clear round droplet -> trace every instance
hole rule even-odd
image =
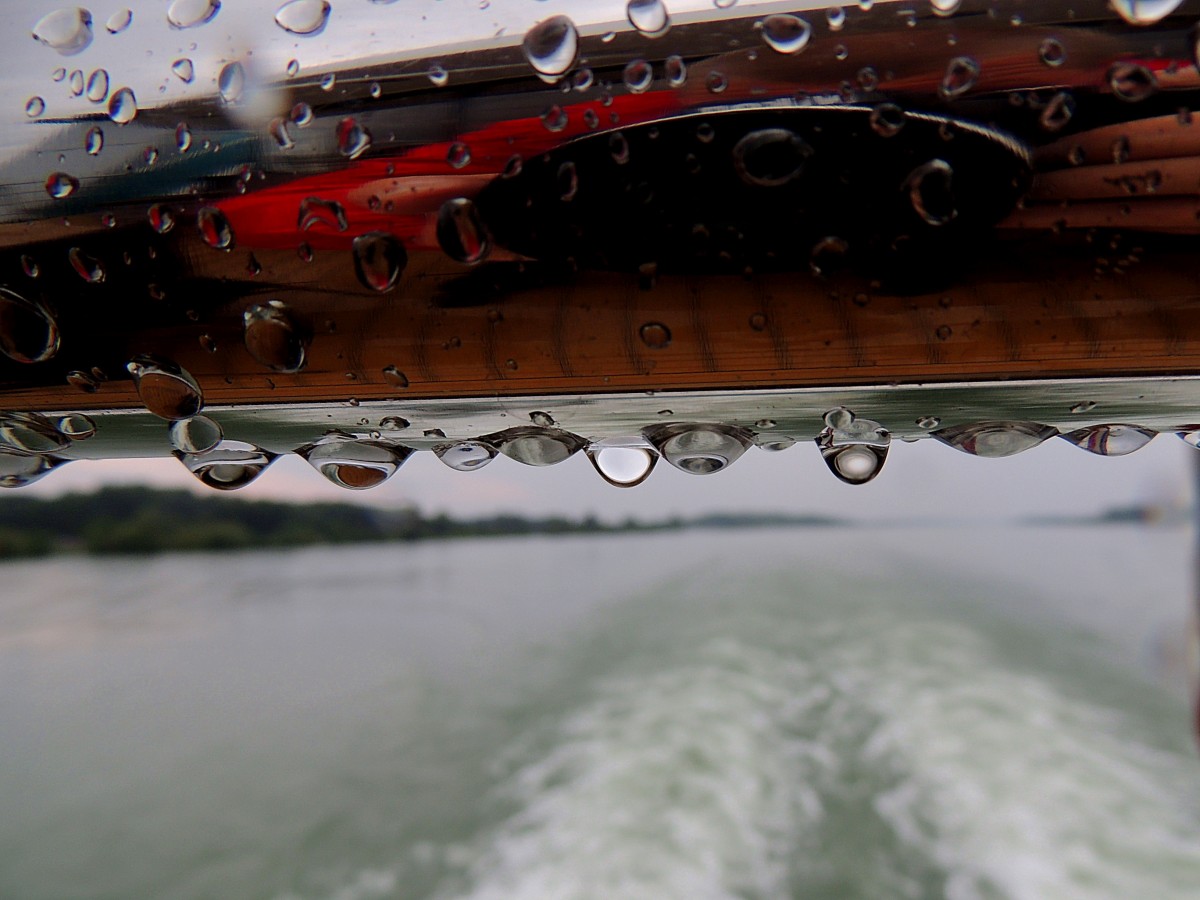
[[[452,142],[447,151],[447,161],[452,168],[457,169],[463,168],[469,164],[471,160],[471,155],[469,146],[462,142]]]
[[[841,7],[831,7],[826,10],[826,21],[828,26],[831,31],[840,31],[844,26],[846,19],[846,15],[845,10]]]
[[[84,142],[85,150],[88,155],[94,156],[99,154],[103,148],[104,138],[103,131],[98,127],[93,127],[86,133]]]
[[[331,6],[327,0],[290,0],[278,8],[274,17],[277,25],[285,31],[302,36],[310,36],[320,34],[328,22]]]
[[[1065,440],[1091,453],[1106,456],[1124,456],[1142,448],[1156,436],[1156,432],[1139,426],[1123,424],[1104,424],[1078,430],[1060,436]]]
[[[461,263],[473,265],[483,261],[491,251],[491,238],[474,201],[464,198],[456,198],[444,202],[439,211],[436,229],[437,239],[442,250],[453,259]]]
[[[91,439],[96,433],[97,427],[94,421],[88,416],[82,413],[70,413],[65,415],[58,417],[54,424],[59,432],[73,442]]]
[[[87,9],[76,7],[66,7],[54,11],[42,17],[33,28],[33,37],[46,46],[50,47],[63,56],[75,55],[86,49],[93,41],[92,18],[91,14]]]
[[[5,449],[0,446],[0,488],[17,488],[29,485],[39,480],[50,472],[70,461],[64,458],[48,455],[32,455]]]
[[[21,453],[41,454],[59,451],[69,445],[70,439],[56,428],[54,424],[44,416],[36,413],[1,413],[0,418],[0,448]]]
[[[658,454],[646,448],[634,447],[606,446],[606,447],[588,447],[587,454],[594,468],[607,483],[620,488],[630,488],[641,484],[648,478],[658,461]]]
[[[525,465],[540,467],[555,465],[565,460],[584,447],[585,442],[578,436],[559,429],[545,429],[533,426],[525,426],[510,429],[483,439],[488,444],[496,447],[506,456]]]
[[[54,172],[49,175],[44,183],[45,190],[53,199],[64,199],[74,193],[79,187],[79,180],[73,176],[62,172]]]
[[[314,228],[336,232],[346,231],[349,227],[345,211],[341,203],[314,196],[310,196],[301,201],[298,214],[297,227],[298,231],[307,231]]]
[[[932,436],[949,446],[968,454],[988,458],[1004,458],[1030,449],[1059,434],[1056,428],[1035,423],[1023,422],[983,422],[976,424],[946,428],[933,432]]]
[[[961,6],[963,0],[930,0],[930,5],[935,15],[942,17],[952,16]]]
[[[175,221],[175,216],[171,209],[163,204],[153,204],[148,208],[147,217],[150,224],[155,231],[161,234],[167,233],[174,227]]]
[[[172,27],[179,29],[184,29],[200,26],[212,20],[220,10],[221,5],[220,0],[173,0],[167,11],[167,20]]]
[[[653,73],[651,65],[645,59],[632,59],[623,69],[622,79],[625,86],[631,93],[643,93],[649,89],[653,81]]]
[[[109,118],[114,122],[120,125],[131,123],[137,115],[138,111],[137,101],[133,91],[127,87],[123,87],[112,94],[109,100],[108,109]]]
[[[71,72],[68,79],[68,83],[70,91],[73,96],[82,96],[85,84],[83,72],[77,69]]]
[[[207,245],[215,249],[229,251],[235,246],[235,237],[232,229],[224,213],[216,207],[201,207],[197,214],[197,224],[202,238]]]
[[[379,425],[382,430],[391,431],[397,431],[406,429],[410,426],[410,422],[402,417],[398,416],[386,416],[381,419]]]
[[[299,127],[307,126],[313,119],[314,115],[310,105],[304,102],[299,102],[292,107],[289,114],[290,120]]]
[[[382,370],[382,374],[385,382],[390,386],[396,388],[404,389],[408,388],[410,383],[408,377],[394,365],[389,365]]]
[[[185,58],[175,59],[171,66],[172,73],[178,78],[185,83],[191,83],[194,78],[194,65],[191,59]]]
[[[685,62],[681,56],[677,55],[670,55],[664,61],[664,74],[670,87],[676,88],[681,87],[686,83],[687,77],[687,67]]]
[[[613,132],[609,137],[608,142],[610,155],[613,161],[619,165],[623,165],[629,161],[630,155],[630,149],[627,139],[622,132]]]
[[[902,188],[907,192],[913,209],[924,222],[935,227],[945,225],[957,216],[953,191],[953,170],[948,163],[940,159],[934,159],[916,168],[907,176]]]
[[[788,14],[778,14],[765,17],[761,24],[761,35],[765,43],[776,52],[784,54],[794,54],[802,51],[809,45],[812,30],[808,22],[800,17]]]
[[[46,105],[44,100],[39,96],[32,96],[27,101],[25,107],[25,113],[28,118],[36,118],[40,116],[44,113]]]
[[[240,489],[253,482],[273,463],[277,455],[251,444],[239,441],[222,440],[216,447],[202,454],[183,453],[177,450],[174,454],[191,473],[206,486],[223,491]]]
[[[9,289],[0,287],[0,352],[13,361],[30,364],[43,362],[52,358],[58,352],[60,344],[59,329],[54,318],[46,307],[39,302],[24,297]]]
[[[656,38],[666,34],[670,27],[670,18],[665,5],[661,0],[629,0],[627,7],[627,17],[632,26],[647,37]]]
[[[944,99],[953,99],[961,96],[973,88],[977,81],[980,74],[980,67],[977,61],[969,57],[961,56],[952,59],[947,66],[939,87],[939,92]]]
[[[123,32],[131,25],[133,18],[133,11],[127,8],[123,8],[113,13],[107,21],[105,26],[107,31],[111,34],[115,35]]]
[[[1145,99],[1157,91],[1157,80],[1154,74],[1144,66],[1133,63],[1117,63],[1109,70],[1108,79],[1112,91],[1118,98],[1127,102],[1137,102]]]
[[[71,247],[68,251],[68,262],[79,277],[91,284],[96,284],[104,282],[106,278],[106,269],[101,261],[85,253],[78,247]]]
[[[434,448],[434,452],[442,463],[457,471],[475,471],[490,463],[496,456],[498,452],[494,447],[481,441],[464,441],[451,444],[441,445]]]
[[[241,63],[237,61],[232,61],[223,66],[218,76],[218,88],[222,99],[227,103],[237,103],[241,98],[245,88],[246,80],[245,71]]]
[[[640,326],[638,333],[643,345],[655,350],[664,349],[670,345],[672,338],[671,330],[664,324],[660,322],[649,322]]]
[[[1174,12],[1181,4],[1182,0],[1110,0],[1111,7],[1127,22],[1134,25],[1149,25],[1157,22]]]
[[[437,87],[443,87],[449,82],[449,75],[446,69],[440,65],[431,65],[427,72],[427,77],[432,84]]]
[[[89,76],[86,87],[86,95],[89,101],[98,103],[102,102],[107,98],[109,90],[109,75],[105,69],[100,68],[93,71]]]
[[[751,132],[739,140],[732,152],[734,170],[745,184],[761,187],[777,187],[790,183],[803,173],[806,160],[812,155],[812,148],[791,131],[779,128],[769,128]]]
[[[171,421],[189,418],[198,414],[203,406],[203,394],[197,382],[188,372],[172,362],[144,355],[133,358],[127,367],[143,404],[149,412],[161,418]]]
[[[663,458],[674,467],[689,474],[698,475],[714,474],[727,468],[739,459],[751,444],[750,436],[738,429],[715,425],[669,425],[648,430],[647,437]]]
[[[717,94],[724,92],[728,86],[728,81],[726,77],[722,72],[716,71],[710,71],[705,78],[705,87],[710,93]]]
[[[260,364],[276,372],[293,373],[300,371],[306,363],[305,337],[293,320],[287,307],[280,301],[274,300],[267,303],[251,306],[243,315],[243,342],[248,353]]]
[[[1060,67],[1066,60],[1066,51],[1062,43],[1058,40],[1054,38],[1046,38],[1041,43],[1039,47],[1039,57],[1042,63],[1050,67]]]
[[[188,125],[182,122],[176,125],[174,133],[176,146],[179,152],[187,152],[192,145],[193,141],[192,134]]]
[[[222,428],[217,422],[207,416],[200,415],[172,422],[169,427],[169,441],[176,451],[186,454],[201,454],[209,452],[218,446],[224,437]]]
[[[396,237],[386,232],[370,232],[354,239],[352,252],[356,274],[359,280],[367,289],[381,293],[394,289],[408,263],[408,255],[403,245]]]
[[[1051,132],[1059,131],[1069,123],[1075,112],[1076,104],[1072,95],[1065,91],[1059,91],[1049,100],[1039,116],[1039,123],[1044,130]]]
[[[295,451],[325,477],[337,486],[353,490],[363,490],[376,487],[392,476],[412,453],[411,449],[369,440],[357,440],[338,437],[331,437]]]
[[[565,15],[556,15],[534,25],[526,34],[522,43],[523,52],[530,65],[543,81],[554,83],[561,79],[575,64],[578,54],[578,34],[574,23]]]

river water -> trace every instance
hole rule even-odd
[[[1185,694],[1191,539],[1186,529],[969,527],[776,530],[469,541],[128,560],[55,559],[0,567],[0,896],[7,898],[507,898],[646,898],[1200,898],[1200,772]]]

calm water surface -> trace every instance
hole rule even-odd
[[[1055,898],[1200,897],[1200,771],[1183,690],[1191,537],[1182,529],[995,528],[691,532],[654,536],[476,541],[114,561],[58,560],[0,567],[0,896],[7,898],[561,898]]]

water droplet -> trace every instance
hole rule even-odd
[[[194,65],[191,59],[185,58],[175,59],[171,66],[171,70],[179,79],[185,83],[191,83],[194,78]]]
[[[33,257],[26,254],[21,254],[20,261],[23,273],[30,278],[37,278],[40,273],[40,269],[36,261]]]
[[[439,87],[445,86],[449,80],[449,75],[446,69],[440,65],[430,65],[427,71],[427,77],[434,86]]]
[[[769,128],[751,132],[739,140],[732,152],[734,169],[744,183],[761,187],[775,187],[784,185],[794,180],[802,174],[806,160],[813,152],[810,146],[791,131],[779,128]]]
[[[977,82],[980,72],[980,65],[973,58],[960,56],[952,59],[948,65],[940,84],[939,90],[942,97],[946,99],[953,99],[961,96],[970,90]]]
[[[62,458],[46,455],[30,455],[0,448],[0,488],[20,488],[36,482],[50,472],[69,461]]]
[[[1076,106],[1073,96],[1065,91],[1058,91],[1047,103],[1040,114],[1039,121],[1042,128],[1051,132],[1060,130],[1068,124],[1074,114]]]
[[[554,427],[556,423],[551,414],[543,411],[534,411],[529,414],[530,420],[536,425],[544,427]]]
[[[647,347],[657,350],[664,349],[670,345],[672,338],[671,330],[664,324],[660,322],[649,322],[642,325],[639,329],[639,337]]]
[[[147,211],[147,217],[149,222],[156,232],[164,234],[170,231],[174,226],[175,222],[175,218],[174,214],[170,208],[162,204],[152,204]]]
[[[1123,456],[1142,448],[1156,436],[1156,432],[1138,426],[1122,424],[1105,424],[1077,430],[1060,436],[1064,439],[1083,449],[1095,454],[1109,456]]]
[[[761,33],[763,40],[771,49],[783,54],[795,54],[805,49],[809,44],[812,30],[808,22],[800,17],[788,14],[778,14],[765,17],[761,24]]]
[[[40,414],[32,413],[0,413],[0,448],[12,452],[28,454],[42,454],[55,452],[64,448],[69,444],[69,438],[57,429],[51,421]]]
[[[73,96],[81,96],[84,90],[84,77],[82,71],[78,69],[71,71],[68,82],[70,91]]]
[[[63,67],[57,67],[52,74],[52,80],[57,83],[63,81],[67,75],[67,70]]]
[[[88,155],[95,156],[99,154],[103,148],[104,138],[102,130],[98,127],[93,127],[86,133],[84,146]]]
[[[670,87],[677,88],[681,87],[686,83],[687,77],[687,69],[685,61],[678,55],[671,55],[666,58],[664,62],[664,74]]]
[[[452,168],[457,169],[463,168],[469,164],[471,160],[470,148],[464,142],[452,142],[447,151],[447,161]]]
[[[81,413],[69,413],[58,418],[54,424],[57,430],[71,441],[80,441],[89,439],[95,435],[97,428],[94,421],[86,415]]]
[[[408,255],[402,243],[392,235],[386,232],[371,232],[355,238],[353,242],[353,256],[356,275],[361,283],[370,290],[383,293],[390,290],[396,285],[408,262]]]
[[[187,453],[178,451],[174,454],[192,474],[208,487],[220,490],[234,490],[244,487],[254,481],[278,456],[251,444],[238,441],[222,440],[216,447],[202,454]]]
[[[846,18],[846,14],[844,9],[840,7],[831,7],[826,10],[826,19],[828,26],[831,31],[839,31],[843,28]]]
[[[938,428],[941,423],[941,419],[936,416],[924,416],[916,420],[915,424],[920,428],[924,430],[932,430]]]
[[[585,441],[576,435],[559,429],[544,429],[532,426],[515,427],[483,438],[484,442],[496,447],[506,456],[525,465],[542,467],[560,463],[584,447]]]
[[[436,229],[437,239],[442,250],[454,260],[471,266],[485,259],[491,250],[491,238],[474,202],[464,198],[456,198],[444,202],[439,211]]]
[[[540,117],[542,123],[546,130],[555,133],[563,131],[566,127],[568,123],[568,116],[565,110],[559,105],[553,105],[544,110]]]
[[[336,133],[339,152],[350,159],[355,159],[362,155],[371,145],[371,136],[368,130],[351,117],[346,117],[339,122]]]
[[[710,93],[717,94],[721,93],[728,87],[728,82],[724,74],[718,71],[711,71],[706,75],[705,82],[705,87]]]
[[[1157,22],[1174,12],[1180,5],[1183,0],[1110,0],[1110,5],[1124,20],[1134,25],[1149,25]]]
[[[47,178],[43,185],[48,195],[55,199],[63,199],[74,193],[79,187],[78,179],[66,173],[60,172],[53,172]]]
[[[570,202],[577,195],[579,184],[576,164],[568,159],[560,165],[556,175],[559,197],[563,202]]]
[[[300,448],[296,452],[325,477],[339,487],[355,490],[363,490],[378,486],[392,476],[412,453],[411,449],[369,440],[357,440],[339,436],[331,436],[313,444]]]
[[[624,68],[622,78],[624,84],[631,93],[643,93],[649,89],[653,81],[653,73],[651,65],[645,59],[632,59]]]
[[[159,154],[157,148],[153,147],[146,147],[143,152],[143,160],[146,166],[151,166],[156,162]]]
[[[930,0],[930,5],[935,15],[943,17],[948,17],[953,15],[961,6],[962,0]]]
[[[93,40],[92,17],[88,10],[77,7],[67,7],[52,12],[41,18],[33,28],[33,37],[46,46],[50,47],[63,56],[75,55],[87,48]]]
[[[530,65],[542,80],[551,83],[557,82],[574,66],[578,53],[578,33],[572,21],[567,16],[557,15],[536,24],[526,33],[522,45],[523,52]]]
[[[327,0],[290,0],[278,8],[275,14],[275,21],[278,26],[289,33],[304,36],[318,35],[327,24],[331,7]]]
[[[626,138],[622,132],[613,132],[609,137],[608,143],[610,154],[614,162],[620,165],[627,163],[630,157],[630,150],[628,142]]]
[[[670,19],[667,9],[662,0],[629,0],[627,7],[627,17],[632,26],[644,35],[651,38],[656,38],[665,34],[670,29]]]
[[[1109,70],[1108,81],[1113,92],[1119,99],[1129,102],[1138,102],[1152,95],[1157,89],[1157,81],[1153,73],[1144,66],[1132,63],[1117,63]]]
[[[906,118],[902,109],[894,104],[887,103],[874,107],[871,112],[869,120],[872,128],[879,135],[885,137],[891,137],[898,133],[905,124]]]
[[[306,231],[316,226],[338,232],[347,230],[348,224],[344,208],[340,203],[309,196],[302,201],[299,208],[297,227],[299,231]]]
[[[81,370],[73,370],[66,375],[66,380],[69,385],[85,393],[95,393],[98,389],[99,385],[99,381],[90,374]]]
[[[133,14],[131,10],[127,8],[123,8],[112,14],[106,23],[106,29],[109,33],[114,35],[119,34],[126,30],[131,24],[133,18]]]
[[[481,468],[491,462],[496,456],[498,451],[492,446],[481,441],[464,441],[456,443],[436,446],[433,451],[444,464],[457,471],[473,471]]]
[[[933,432],[932,436],[953,448],[969,454],[987,458],[1001,458],[1011,456],[1032,448],[1057,435],[1058,431],[1054,427],[1028,422],[985,422],[976,424],[946,428]]]
[[[88,283],[96,284],[104,281],[106,277],[106,271],[102,262],[97,259],[86,254],[79,247],[73,247],[68,250],[68,261],[75,272]]]
[[[957,215],[953,191],[953,170],[948,163],[940,159],[934,159],[916,168],[907,177],[901,189],[907,192],[914,211],[928,224],[934,226],[942,226],[954,219]]]
[[[305,337],[294,323],[285,304],[276,299],[267,303],[251,306],[243,315],[244,332],[243,337],[245,347],[251,356],[260,364],[276,372],[293,373],[300,371],[306,363]]]
[[[220,10],[221,5],[219,0],[173,0],[167,12],[167,20],[172,27],[179,29],[184,29],[202,25],[212,20]]]
[[[690,474],[704,475],[723,470],[737,461],[751,444],[751,437],[741,430],[719,425],[666,425],[647,430],[646,437],[672,466]]]
[[[105,69],[101,68],[93,71],[88,79],[86,89],[86,94],[89,101],[98,103],[102,102],[107,98],[109,89],[109,76]]]
[[[336,84],[336,74],[331,72],[322,76],[319,85],[322,91],[328,92],[332,91]]]
[[[222,211],[214,207],[206,206],[198,210],[197,217],[197,224],[202,238],[207,245],[215,249],[229,251],[235,246],[235,237],[232,229],[226,217]]]
[[[45,101],[39,96],[31,96],[28,100],[25,106],[25,113],[28,118],[36,118],[42,115],[45,110]]]
[[[60,344],[60,335],[55,319],[41,303],[26,298],[6,288],[0,288],[0,352],[10,359],[22,363],[40,363],[52,358],[58,351]]]
[[[168,430],[170,443],[176,451],[186,454],[203,454],[216,448],[224,438],[223,431],[219,424],[207,416],[199,415],[171,422]]]
[[[839,407],[825,414],[826,427],[816,440],[823,459],[836,477],[848,484],[861,484],[869,482],[877,476],[885,463],[890,443],[890,434],[879,422],[857,417],[845,407]]]
[[[381,429],[389,431],[397,431],[405,429],[410,426],[410,422],[402,417],[398,416],[388,416],[381,419],[379,424]]]
[[[612,446],[594,447],[587,448],[587,455],[593,466],[607,483],[620,488],[630,488],[641,484],[648,478],[658,461],[658,454],[644,447],[634,447]]]
[[[1050,67],[1057,67],[1062,65],[1066,60],[1066,51],[1062,43],[1058,40],[1054,38],[1046,38],[1041,43],[1039,47],[1039,57],[1043,64]]]
[[[174,133],[177,150],[182,153],[188,151],[192,145],[193,139],[189,126],[185,123],[180,122],[176,127]]]
[[[299,102],[292,107],[289,116],[292,122],[301,127],[307,126],[313,119],[313,112],[309,104],[303,102]]]
[[[121,126],[133,121],[138,112],[137,100],[133,91],[127,87],[123,87],[112,94],[109,100],[108,109],[109,119]]]
[[[393,365],[385,367],[381,372],[385,381],[389,386],[402,389],[409,387],[410,382],[406,375]]]
[[[197,382],[186,370],[171,362],[144,355],[133,358],[127,366],[143,404],[150,413],[171,421],[189,418],[198,414],[203,406],[203,394]]]
[[[221,97],[227,103],[236,103],[241,99],[245,86],[246,81],[245,70],[239,61],[232,61],[223,66],[218,76],[218,86]]]

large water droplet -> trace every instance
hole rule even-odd
[[[318,227],[338,232],[347,230],[348,224],[344,208],[340,203],[311,196],[304,199],[300,204],[297,225],[298,230],[306,231],[314,227]]]
[[[191,59],[185,58],[175,59],[171,66],[172,71],[179,79],[185,83],[191,83],[194,78],[194,65]]]
[[[956,449],[969,454],[989,458],[1001,458],[1011,456],[1032,448],[1058,434],[1057,428],[1029,422],[983,422],[975,424],[945,428],[932,433],[933,437]]]
[[[53,172],[47,178],[43,185],[48,195],[55,199],[63,199],[74,193],[79,188],[79,180],[71,175],[61,172]]]
[[[336,130],[336,136],[339,153],[350,159],[354,159],[362,155],[371,146],[371,136],[368,130],[351,117],[344,117],[338,124]]]
[[[638,333],[643,344],[652,349],[659,350],[666,348],[671,344],[672,334],[668,326],[660,322],[648,322],[640,326]]]
[[[55,319],[42,304],[26,298],[6,288],[0,287],[0,351],[10,359],[22,363],[42,363],[56,355],[60,345],[60,334]]]
[[[671,465],[689,474],[702,475],[712,474],[727,468],[739,459],[751,443],[751,436],[742,430],[718,425],[695,424],[691,425],[670,425],[646,430],[646,437]]]
[[[761,24],[761,32],[763,40],[771,49],[783,54],[795,54],[805,49],[810,42],[812,30],[807,20],[788,14],[778,14],[765,17]]]
[[[189,418],[198,414],[203,406],[203,394],[197,382],[187,371],[172,362],[145,355],[133,358],[127,367],[143,404],[150,413],[170,421]]]
[[[1053,67],[1061,66],[1066,60],[1067,55],[1065,48],[1061,42],[1054,38],[1046,38],[1041,43],[1039,47],[1039,58],[1046,66]]]
[[[624,68],[622,78],[623,82],[627,89],[633,93],[642,93],[648,90],[653,82],[653,71],[651,66],[645,59],[632,59]]]
[[[497,448],[506,456],[525,465],[543,467],[557,464],[570,457],[584,447],[585,441],[576,435],[559,429],[525,426],[514,428],[483,438],[484,442]]]
[[[980,73],[980,66],[973,58],[959,56],[952,59],[948,65],[941,81],[939,89],[943,98],[948,99],[956,98],[966,93],[976,84]]]
[[[670,87],[676,88],[681,87],[686,83],[687,77],[687,67],[685,62],[681,56],[677,55],[671,55],[666,58],[664,62],[664,74]]]
[[[1118,98],[1127,102],[1137,102],[1145,99],[1157,91],[1157,81],[1155,75],[1144,66],[1133,63],[1116,63],[1109,71],[1108,78],[1111,89]]]
[[[235,246],[235,237],[232,229],[224,213],[214,207],[201,207],[197,214],[197,224],[202,238],[207,245],[215,249],[229,251]]]
[[[444,252],[454,260],[471,265],[478,263],[487,257],[491,249],[490,236],[474,202],[465,198],[457,198],[446,201],[439,210],[436,229],[438,242]]]
[[[497,454],[497,449],[482,441],[463,441],[457,443],[441,445],[434,447],[434,452],[444,464],[458,471],[473,471],[481,468],[491,462]]]
[[[133,91],[126,86],[113,93],[109,99],[108,110],[109,119],[122,126],[132,122],[137,115],[138,109],[136,97]]]
[[[299,35],[308,36],[319,34],[325,27],[328,21],[331,7],[327,0],[290,0],[278,8],[275,14],[275,20],[278,26],[288,32]]]
[[[207,416],[200,415],[172,422],[169,428],[169,441],[175,450],[185,454],[204,454],[217,447],[223,439],[223,430],[217,422]]]
[[[471,162],[471,155],[469,145],[458,141],[451,143],[447,151],[447,161],[453,169],[459,169],[463,168]]]
[[[299,371],[304,367],[306,359],[305,336],[295,325],[286,306],[280,301],[274,300],[264,304],[253,306],[244,313],[244,344],[251,356],[261,364],[277,372],[292,373]]]
[[[69,413],[57,418],[54,425],[57,430],[71,441],[75,442],[89,439],[94,436],[97,430],[95,422],[85,414],[79,413]]]
[[[1131,24],[1138,25],[1149,25],[1157,22],[1174,12],[1181,4],[1182,0],[1110,0],[1111,7],[1124,19]]]
[[[292,122],[301,127],[306,126],[312,122],[314,115],[310,105],[302,101],[295,104],[290,111],[289,116]]]
[[[46,106],[44,99],[39,96],[33,96],[28,99],[25,106],[25,113],[28,118],[36,118],[40,116],[44,113]]]
[[[557,82],[574,66],[578,53],[578,34],[574,24],[567,16],[557,15],[536,24],[526,34],[523,40],[522,47],[525,56],[531,66],[542,80],[551,83]]]
[[[222,440],[216,447],[202,454],[187,453],[178,451],[174,454],[193,475],[208,487],[220,490],[234,490],[244,487],[252,482],[276,459],[277,455],[251,444],[239,441]]]
[[[168,9],[167,14],[168,21],[171,26],[180,29],[195,27],[206,23],[216,16],[221,7],[220,0],[174,0]]]
[[[161,233],[167,233],[174,227],[175,221],[174,214],[169,207],[162,204],[154,204],[148,208],[147,218],[149,222],[156,232]]]
[[[86,89],[86,95],[89,101],[98,103],[102,102],[107,98],[109,90],[109,75],[105,69],[101,68],[93,71],[88,79]]]
[[[313,444],[300,448],[296,452],[325,477],[339,487],[355,490],[363,490],[378,486],[392,476],[412,453],[411,449],[368,440],[357,440],[339,436],[331,436]]]
[[[408,255],[403,245],[396,237],[386,232],[370,232],[354,239],[352,252],[356,274],[360,282],[368,289],[382,293],[394,288],[408,263]]]
[[[751,132],[740,139],[733,149],[732,156],[735,171],[746,184],[763,187],[775,187],[785,185],[801,175],[806,161],[813,153],[812,148],[804,141],[792,132],[782,128],[769,128]]]
[[[71,247],[68,251],[68,261],[74,271],[88,283],[95,284],[103,282],[106,278],[106,270],[104,264],[99,260],[85,253],[78,247]]]
[[[846,408],[836,408],[825,415],[826,427],[816,440],[823,459],[836,477],[848,484],[861,484],[869,482],[877,476],[885,463],[890,443],[890,434],[879,422],[857,417]]]
[[[627,7],[627,16],[631,25],[647,37],[655,38],[663,35],[670,29],[670,20],[668,12],[662,0],[629,0]]]
[[[1148,443],[1156,436],[1156,432],[1139,426],[1123,424],[1103,424],[1077,430],[1070,433],[1061,435],[1062,438],[1091,453],[1108,456],[1123,456],[1140,449]]]
[[[227,103],[236,103],[242,98],[246,82],[245,70],[239,61],[232,61],[224,65],[218,74],[218,89],[223,100]]]
[[[70,441],[49,419],[37,413],[0,413],[0,447],[13,452],[32,454],[42,454],[56,452],[66,447]]]
[[[103,148],[104,138],[102,130],[98,127],[92,127],[86,134],[84,143],[85,149],[88,155],[94,156],[99,154]]]
[[[45,455],[30,455],[11,451],[0,447],[0,487],[7,488],[24,487],[37,481],[50,472],[69,461],[62,458]]]
[[[657,453],[642,447],[632,447],[612,446],[596,447],[588,447],[587,454],[593,466],[605,481],[614,486],[622,488],[634,487],[644,482],[652,472],[659,458]]]
[[[954,219],[957,213],[953,191],[953,170],[948,163],[940,159],[934,159],[912,170],[901,187],[907,192],[914,211],[928,224],[934,226],[942,226]]]
[[[106,28],[109,33],[114,35],[119,34],[126,30],[130,25],[133,18],[133,14],[131,10],[127,8],[123,8],[112,14],[106,23]]]
[[[77,7],[68,7],[57,10],[46,15],[37,22],[33,29],[33,37],[43,44],[52,48],[62,55],[67,56],[78,54],[88,47],[93,40],[92,17],[88,10]]]

